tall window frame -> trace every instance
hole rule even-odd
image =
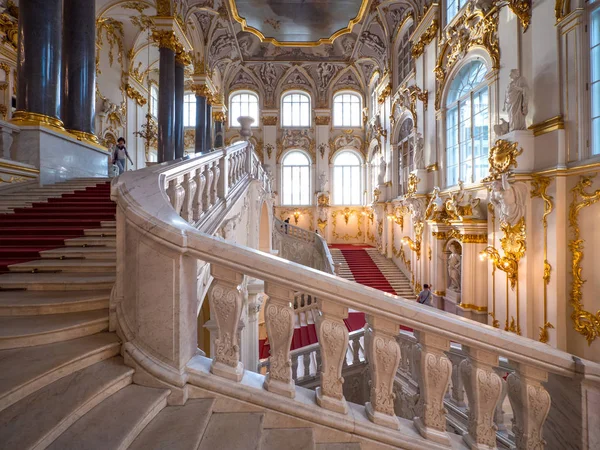
[[[150,114],[155,118],[159,117],[158,116],[158,88],[156,85],[152,84],[150,88]]]
[[[241,126],[237,120],[240,116],[248,116],[253,118],[254,120],[252,127],[260,127],[260,114],[259,97],[255,92],[248,90],[239,90],[231,93],[229,99],[229,124],[231,128],[240,128]]]
[[[184,113],[183,117],[184,121],[184,127],[195,127],[196,123],[196,98],[195,94],[191,93],[186,93],[184,96]]]
[[[468,184],[478,182],[489,173],[488,157],[490,145],[490,91],[486,79],[488,68],[485,62],[478,58],[473,58],[461,66],[452,80],[446,96],[445,123],[445,155],[446,187],[456,186],[460,180]]]
[[[463,7],[467,4],[469,0],[447,0],[446,5],[446,24],[449,24],[458,14]]]
[[[307,206],[311,205],[311,190],[312,162],[309,156],[303,151],[296,149],[287,152],[283,157],[281,165],[282,206]]]
[[[588,151],[589,156],[596,156],[600,155],[600,2],[595,2],[590,5],[589,14],[589,36],[588,40],[589,48],[589,67],[588,71],[589,83],[589,143],[590,147]]]
[[[414,22],[411,21],[409,25],[404,27],[399,39],[400,41],[396,52],[397,64],[396,63],[398,77],[397,81],[399,87],[412,71],[414,67],[414,60],[412,56],[412,45],[410,39],[415,27]]]
[[[409,174],[414,170],[414,125],[411,118],[407,118],[401,123],[397,149],[399,174],[398,172],[399,195],[405,195],[407,192]]]
[[[362,204],[363,165],[361,157],[354,151],[347,149],[339,151],[334,157],[333,162],[333,202],[336,205],[351,206],[358,206]]]
[[[362,96],[355,91],[345,90],[336,93],[333,98],[333,117],[334,127],[345,128],[360,128],[362,125]]]
[[[309,128],[312,122],[311,118],[312,104],[310,95],[304,91],[295,90],[285,92],[281,97],[281,126],[287,128]]]

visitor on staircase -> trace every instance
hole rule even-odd
[[[425,283],[423,289],[419,294],[417,300],[419,303],[428,306],[432,306],[431,301],[431,290],[430,285],[426,284]]]
[[[113,152],[113,158],[112,163],[118,167],[118,175],[121,175],[125,171],[126,163],[126,157],[130,162],[133,166],[133,162],[129,155],[125,146],[125,139],[122,137],[120,137],[117,142],[117,146],[115,148]]]

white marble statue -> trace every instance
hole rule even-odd
[[[519,69],[513,69],[510,73],[510,81],[507,87],[503,111],[507,111],[508,113],[510,130],[526,130],[526,118],[528,111],[528,107],[529,91],[526,79],[520,74]]]
[[[424,139],[421,133],[417,132],[414,136],[414,165],[415,169],[425,169],[425,164],[424,143]]]
[[[461,259],[462,259],[460,246],[455,242],[449,246],[450,254],[448,258],[448,270],[449,284],[448,289],[457,292],[461,292]]]
[[[526,186],[519,184],[513,184],[508,181],[508,174],[504,173],[501,179],[492,183],[490,194],[490,201],[494,206],[502,223],[507,223],[512,226],[518,223],[525,213],[525,206]]]
[[[378,184],[381,185],[385,184],[385,178],[387,165],[385,161],[385,159],[382,154],[380,160],[379,169],[378,180]]]
[[[509,123],[505,121],[505,120],[501,118],[500,123],[493,126],[494,132],[497,137],[502,136],[508,133],[509,131]]]
[[[329,184],[325,170],[324,172],[323,170],[319,176],[319,192],[327,192],[328,190],[328,184]]]

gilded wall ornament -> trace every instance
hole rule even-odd
[[[425,49],[429,43],[431,43],[436,36],[439,26],[438,20],[433,20],[431,24],[427,29],[421,36],[418,42],[414,43],[412,47],[412,57],[416,59],[420,57],[424,53]]]
[[[343,210],[338,210],[333,212],[331,216],[332,218],[332,223],[333,227],[332,232],[334,239],[340,239],[346,241],[355,240],[361,238],[363,234],[362,232],[363,216],[359,211],[354,210],[350,210],[348,207]],[[336,230],[337,226],[337,219],[338,215],[343,215],[347,225],[350,217],[356,215],[357,217],[357,233],[354,235],[350,235],[346,232],[344,235],[340,235]]]
[[[518,167],[517,158],[519,156],[523,153],[523,149],[519,147],[518,142],[510,142],[505,140],[499,139],[490,150],[488,160],[490,168],[490,175],[483,180],[484,182],[497,180],[501,178],[502,174],[508,173],[513,168]]]
[[[412,196],[416,195],[418,186],[421,180],[418,178],[416,174],[412,173],[411,173],[408,178],[407,191],[407,196]]]
[[[581,262],[583,258],[584,241],[581,237],[581,231],[579,227],[579,214],[581,210],[600,201],[600,189],[590,193],[585,190],[592,186],[594,176],[584,176],[571,191],[573,194],[573,201],[570,206],[569,213],[569,225],[573,235],[573,239],[569,241],[569,247],[572,253],[572,273],[571,304],[573,311],[571,317],[575,331],[583,335],[587,340],[590,345],[594,340],[600,336],[600,311],[595,313],[584,310],[582,288],[586,281],[583,278]]]
[[[1,13],[0,16],[0,34],[2,37],[2,41],[7,43],[16,51],[18,47],[18,22],[12,17],[5,13]]]
[[[97,53],[96,58],[98,64],[100,57],[100,51],[103,47],[104,43],[104,36],[106,36],[106,40],[109,46],[108,52],[109,64],[112,68],[114,61],[114,52],[116,47],[117,53],[117,62],[123,67],[124,46],[123,44],[124,34],[123,23],[113,18],[100,18],[96,20],[96,41]]]
[[[262,119],[263,125],[268,126],[276,126],[277,124],[277,116],[263,116]]]
[[[157,44],[159,48],[166,48],[176,52],[180,51],[181,46],[173,30],[158,30],[154,29],[152,33],[152,40]]]
[[[331,117],[329,116],[319,116],[315,117],[315,123],[317,126],[321,126],[330,125]]]
[[[148,99],[144,96],[138,91],[130,85],[126,83],[125,89],[127,96],[133,100],[135,100],[138,105],[142,106],[146,105]]]

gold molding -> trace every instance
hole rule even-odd
[[[2,162],[0,160],[0,168],[2,168],[14,170],[18,170],[23,172],[27,172],[39,175],[40,172],[39,169],[30,168],[8,163]]]
[[[329,116],[316,116],[315,119],[315,125],[320,126],[330,125],[331,119],[331,117]]]
[[[43,114],[20,110],[16,110],[12,117],[11,122],[19,126],[44,126],[63,131],[65,131],[63,122],[59,119]]]
[[[161,30],[155,29],[152,31],[152,35],[151,39],[157,44],[159,48],[166,48],[176,52],[176,53],[182,49],[182,46],[178,39],[173,30]]]
[[[436,36],[439,26],[438,20],[436,18],[423,34],[422,34],[417,43],[414,44],[412,48],[412,57],[416,59],[421,56],[424,52],[427,45],[433,41]]]
[[[562,115],[559,115],[536,124],[534,124],[528,127],[529,130],[533,131],[535,137],[543,135],[557,130],[564,129],[564,121]]]
[[[138,105],[142,107],[147,104],[147,98],[129,84],[126,84],[125,89],[127,95],[130,99],[135,100]]]
[[[553,210],[553,197],[547,194],[547,188],[553,179],[542,177],[534,177],[532,183],[531,198],[541,198],[544,202],[544,212],[542,220],[544,231],[544,267],[543,274],[544,288],[543,311],[543,325],[540,329],[539,342],[547,343],[549,339],[548,329],[555,327],[547,320],[547,290],[550,280],[552,267],[548,261],[548,223],[547,218]]]
[[[490,150],[488,160],[490,168],[490,175],[482,180],[485,182],[492,181],[499,179],[501,175],[507,173],[512,168],[518,168],[517,157],[523,153],[523,149],[518,146],[518,142],[510,142],[505,140],[499,139]]]
[[[238,12],[235,0],[229,0],[228,4],[234,20],[238,22],[241,25],[242,31],[249,32],[258,37],[260,41],[272,44],[279,47],[316,47],[323,44],[332,44],[338,37],[351,32],[355,25],[359,23],[363,18],[370,0],[362,0],[361,6],[356,17],[349,22],[348,26],[337,31],[328,38],[322,38],[317,41],[296,42],[292,41],[285,41],[281,42],[274,38],[266,37],[262,32],[255,28],[248,25],[246,19],[240,16]]]
[[[483,312],[487,313],[488,309],[487,306],[479,306],[471,304],[465,304],[461,303],[456,305],[462,309],[473,310],[477,312]]]
[[[264,126],[276,126],[277,124],[278,117],[276,116],[263,116],[262,118],[262,122]]]
[[[352,209],[346,208],[343,210],[339,210],[335,211],[331,214],[332,218],[332,223],[333,227],[332,232],[334,238],[343,240],[347,241],[355,239],[359,239],[363,234],[361,229],[363,221],[363,216],[359,211]],[[345,222],[348,224],[350,216],[355,215],[357,216],[357,226],[358,230],[355,236],[350,235],[347,233],[343,236],[336,232],[337,222],[337,215],[341,213],[344,215]]]
[[[581,232],[579,228],[579,214],[582,209],[592,205],[600,201],[600,188],[592,193],[588,193],[585,189],[591,187],[593,179],[596,175],[591,176],[582,176],[580,180],[577,184],[571,191],[573,194],[573,201],[570,206],[569,211],[569,225],[573,234],[573,239],[569,241],[569,248],[572,253],[572,274],[571,305],[573,308],[573,312],[571,316],[573,323],[574,330],[583,335],[587,340],[589,345],[600,336],[600,311],[595,313],[586,311],[583,304],[583,299],[582,288],[586,280],[583,279],[581,263],[583,257],[584,241],[581,237]]]

